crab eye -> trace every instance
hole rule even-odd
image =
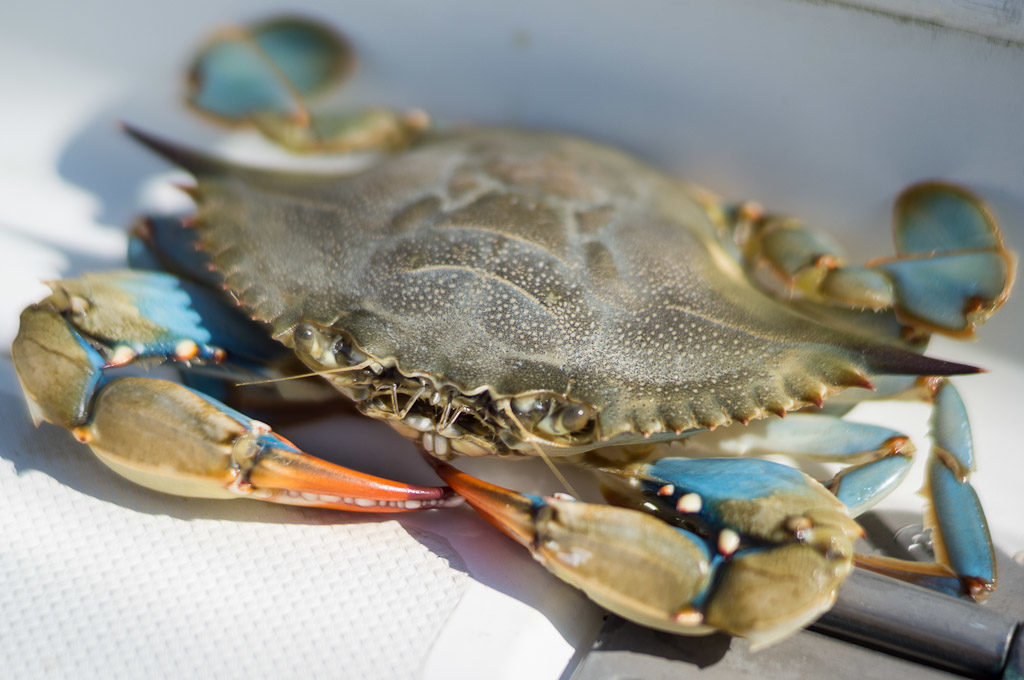
[[[564,407],[556,413],[556,417],[561,428],[568,432],[576,432],[585,429],[594,417],[595,411],[593,408],[582,404],[573,404]]]
[[[551,409],[551,399],[545,397],[531,396],[520,396],[512,400],[512,408],[516,415],[525,421],[533,421],[548,414]]]
[[[315,328],[309,323],[303,322],[296,326],[293,335],[294,340],[297,348],[311,355],[315,354],[317,347],[319,334]]]
[[[536,426],[538,430],[548,435],[559,436],[582,432],[588,428],[593,421],[596,413],[594,408],[580,403],[569,403],[553,409],[551,413],[540,421]]]

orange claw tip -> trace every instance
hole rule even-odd
[[[536,535],[534,518],[537,511],[544,502],[540,497],[522,494],[487,482],[461,471],[450,465],[435,459],[429,458],[437,474],[457,493],[482,516],[504,533],[524,546],[531,547],[535,544]]]
[[[281,503],[364,512],[401,512],[457,505],[462,502],[450,488],[412,485],[355,471],[303,453],[297,450],[278,446],[271,449],[264,449],[248,472],[246,481],[252,486],[252,496]]]

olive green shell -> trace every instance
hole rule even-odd
[[[290,174],[240,167],[148,139],[143,140],[198,176],[198,233],[234,298],[287,344],[294,324],[306,320],[345,328],[365,351],[379,358],[394,359],[402,372],[457,386],[462,392],[508,396],[541,389],[567,395],[597,408],[602,440],[620,434],[677,431],[754,418],[815,401],[836,388],[863,381],[864,372],[945,372],[928,360],[817,323],[757,289],[722,244],[705,208],[680,182],[618,151],[565,135],[487,128],[430,137],[409,151],[386,158],[359,174]]]

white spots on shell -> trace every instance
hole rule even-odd
[[[698,610],[690,608],[685,608],[676,613],[673,617],[674,622],[680,625],[688,627],[701,625],[704,620],[703,614]]]
[[[107,365],[112,367],[121,366],[130,363],[137,356],[137,352],[133,348],[126,345],[119,345],[114,347],[107,360]]]
[[[199,353],[199,346],[195,341],[186,338],[181,340],[175,345],[174,352],[175,358],[180,361],[187,361],[195,358]]]
[[[728,528],[724,528],[719,532],[717,546],[719,553],[726,557],[731,555],[740,547],[741,538],[737,532]]]
[[[678,512],[686,514],[695,514],[701,511],[703,504],[702,498],[699,494],[690,492],[683,495],[679,498],[676,504],[676,508]]]
[[[795,403],[786,392],[784,373],[822,374],[810,369],[820,357],[800,344],[809,339],[779,303],[754,291],[716,240],[716,230],[700,201],[686,193],[678,182],[624,155],[589,143],[551,134],[477,130],[442,136],[355,175],[268,193],[240,182],[204,187],[202,237],[243,307],[278,326],[300,313],[320,320],[337,320],[373,356],[394,358],[408,374],[428,374],[441,381],[505,396],[538,389],[566,393],[597,408],[603,435],[628,431],[651,433],[717,424]],[[305,309],[283,309],[284,300],[300,299]]]

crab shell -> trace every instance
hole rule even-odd
[[[392,422],[401,432],[449,437],[455,451],[472,454],[526,452],[541,443],[550,453],[570,452],[650,437],[663,438],[803,407],[847,386],[865,386],[869,373],[949,374],[970,368],[917,355],[897,346],[825,324],[764,293],[747,277],[721,237],[714,206],[699,192],[621,152],[562,134],[480,128],[430,136],[407,152],[387,157],[357,175],[286,173],[238,166],[132,131],[135,136],[197,176],[197,241],[209,252],[229,294],[277,338],[357,401],[363,412]]]

